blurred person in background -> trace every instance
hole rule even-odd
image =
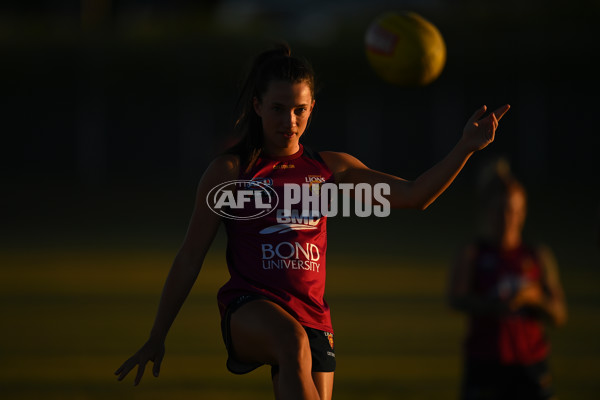
[[[530,244],[522,236],[527,210],[527,197],[525,187],[512,175],[508,162],[501,158],[483,170],[479,186],[480,231],[476,239],[462,249],[451,270],[448,294],[450,306],[468,316],[468,328],[463,350],[464,365],[461,400],[555,399],[548,364],[550,348],[544,325],[562,326],[566,322],[567,314],[564,295],[555,258],[547,246]]]

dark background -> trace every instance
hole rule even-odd
[[[486,162],[499,155],[507,157],[530,193],[526,238],[548,244],[557,257],[570,313],[566,328],[549,331],[553,348],[551,360],[560,399],[596,399],[599,391],[600,282],[600,197],[598,160],[598,20],[600,9],[598,1],[305,0],[135,1],[102,0],[10,2],[0,4],[0,318],[4,323],[0,336],[0,393],[11,399],[187,399],[191,398],[260,399],[272,396],[268,369],[236,378],[226,372],[214,294],[227,278],[222,231],[209,252],[201,276],[169,335],[168,352],[159,381],[148,377],[134,390],[130,381],[117,383],[111,373],[143,342],[151,325],[165,275],[183,237],[194,202],[195,187],[206,165],[230,143],[235,99],[252,56],[279,40],[288,40],[294,53],[312,60],[321,82],[313,122],[303,141],[317,150],[348,151],[372,167],[412,180],[444,156],[458,140],[467,118],[484,103],[492,109],[510,102],[493,145],[474,155],[450,189],[425,211],[394,210],[389,218],[332,218],[328,223],[328,299],[334,312],[339,359],[335,397],[344,398],[454,399],[460,384],[463,320],[444,305],[448,268],[460,245],[474,237],[477,176]],[[364,34],[370,22],[384,10],[413,10],[434,23],[444,36],[449,56],[441,77],[427,87],[407,89],[385,84],[372,72],[365,57]]]
[[[412,180],[443,157],[458,139],[468,116],[484,103],[492,109],[508,102],[513,106],[502,122],[495,144],[473,157],[453,188],[473,188],[480,167],[493,156],[504,155],[532,193],[560,198],[560,208],[575,209],[583,196],[588,204],[598,204],[597,67],[599,3],[595,2],[523,1],[313,1],[139,1],[113,0],[49,1],[4,3],[0,8],[0,53],[3,208],[6,243],[51,240],[60,231],[76,233],[83,223],[97,230],[110,219],[113,227],[138,212],[140,222],[148,215],[168,214],[165,201],[183,204],[182,214],[189,215],[195,186],[208,162],[234,140],[230,135],[236,97],[251,58],[277,40],[289,41],[295,54],[309,58],[318,72],[320,85],[314,120],[303,141],[318,150],[348,151],[372,167]],[[414,10],[437,25],[446,40],[448,61],[440,78],[427,87],[407,89],[385,84],[369,69],[364,50],[364,33],[370,22],[381,12],[391,10]],[[596,219],[597,209],[586,210],[591,220]]]

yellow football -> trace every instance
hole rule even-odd
[[[402,86],[425,86],[437,79],[443,70],[446,60],[446,45],[440,32],[433,24],[414,12],[389,12],[380,16],[373,21],[366,31],[365,41],[367,58],[374,71],[387,82]]]

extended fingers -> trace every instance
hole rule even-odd
[[[486,112],[488,106],[484,105],[479,109],[475,111],[475,112],[468,121],[468,124],[472,124],[476,123],[481,116]]]
[[[136,357],[132,357],[127,360],[124,364],[115,371],[115,375],[119,375],[117,376],[118,381],[122,381],[135,366],[139,364],[134,383],[134,385],[138,385],[142,378],[144,373],[147,361],[139,361]],[[155,377],[157,374],[155,371]]]
[[[120,381],[125,378],[125,377],[137,363],[133,358],[131,358],[126,361],[115,371],[115,375],[118,375],[118,380]]]
[[[490,119],[492,123],[493,128],[494,132],[497,128],[499,124],[498,120],[495,114],[491,112]]]
[[[130,360],[125,361],[121,367],[115,371],[115,375],[118,375],[117,378],[118,381],[122,381],[131,371],[137,364],[138,366],[138,362],[132,358],[128,359]],[[136,377],[136,386],[141,378],[141,377]],[[144,373],[143,368],[141,363],[140,366],[142,369],[142,374]],[[140,370],[138,367],[138,376],[139,376]]]
[[[138,370],[134,381],[134,385],[137,386],[141,380],[143,376],[145,370],[146,362],[144,362],[139,364]]]
[[[156,377],[158,377],[160,372],[160,368],[164,355],[164,353],[160,353],[155,359],[154,361],[153,370],[153,375]]]
[[[498,126],[498,120],[497,120],[495,115],[493,113],[490,115],[491,125],[492,123],[491,129],[488,130],[488,139],[490,142],[494,141],[495,136],[495,132]]]
[[[497,109],[492,113],[497,118],[498,122],[509,109],[510,109],[510,105],[508,104],[505,105]]]
[[[487,106],[483,105],[480,109],[476,110],[475,112],[468,121],[469,124],[473,124],[477,123],[480,118],[484,115],[487,109]],[[498,121],[502,118],[505,113],[510,109],[510,106],[511,105],[507,104],[502,106],[497,109],[492,113]]]

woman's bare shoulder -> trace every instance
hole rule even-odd
[[[341,152],[327,151],[323,151],[319,153],[329,168],[334,174],[339,173],[345,171],[350,168],[366,168],[366,166],[359,160],[355,157],[347,153]]]
[[[240,157],[234,154],[223,154],[216,157],[208,166],[204,174],[203,179],[224,181],[237,179],[239,175],[240,165]]]

